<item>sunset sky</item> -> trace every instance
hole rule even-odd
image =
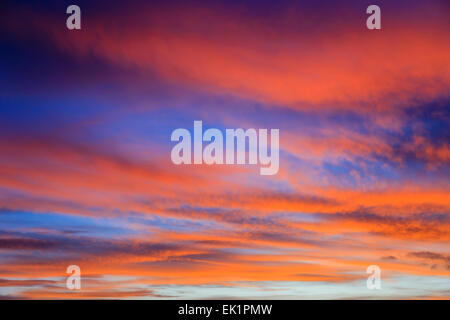
[[[0,10],[0,299],[79,299],[83,298],[182,299],[233,298],[281,299],[450,299],[450,1],[248,1],[85,1],[1,1]],[[261,176],[258,165],[173,165],[171,133],[179,127],[192,131],[195,119],[203,121],[203,128],[276,128],[280,130],[280,165],[277,175]],[[79,265],[82,275],[82,291],[66,289],[67,266]],[[73,3],[81,7],[81,30],[66,29],[66,8]],[[381,7],[381,30],[366,29],[366,8],[373,3]],[[381,267],[381,290],[369,290],[366,285],[368,265]]]

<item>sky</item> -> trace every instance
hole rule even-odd
[[[0,299],[428,299],[450,299],[450,6],[448,1],[376,1],[381,9],[381,30],[366,29],[368,1],[169,1],[3,1],[0,7]],[[192,132],[195,119],[203,121],[203,128],[279,128],[280,165],[277,175],[262,176],[256,165],[175,165],[169,156],[175,144],[170,138],[174,129],[185,128]],[[81,7],[81,30],[66,29],[66,8],[73,3]],[[81,268],[81,290],[66,289],[67,267],[74,264]],[[381,269],[381,290],[368,289],[366,268],[376,264]]]

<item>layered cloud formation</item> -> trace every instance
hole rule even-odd
[[[399,298],[448,298],[450,294],[450,197],[449,190],[450,130],[450,32],[449,5],[444,1],[381,1],[382,30],[370,31],[365,28],[366,4],[358,1],[280,2],[249,1],[161,2],[134,1],[108,5],[81,0],[82,30],[66,30],[64,4],[6,1],[1,12],[0,80],[0,298]],[[177,128],[191,128],[194,120],[202,120],[205,128],[280,128],[280,168],[277,176],[260,176],[256,166],[175,166],[170,159],[170,133]],[[65,289],[66,267],[72,264],[81,266],[83,291],[75,292]],[[366,288],[366,267],[373,264],[381,266],[383,289],[375,292]]]

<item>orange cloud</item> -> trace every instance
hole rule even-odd
[[[386,21],[390,29],[377,32],[368,32],[363,26],[356,28],[352,23],[335,26],[308,34],[288,14],[279,16],[279,21],[286,21],[275,25],[268,24],[261,20],[219,8],[201,9],[187,6],[183,9],[163,8],[133,12],[133,20],[120,20],[127,27],[119,28],[108,23],[108,15],[100,15],[93,19],[86,28],[75,34],[54,26],[59,22],[49,19],[28,17],[33,28],[45,33],[69,54],[82,58],[93,53],[114,63],[132,68],[137,67],[143,72],[155,71],[166,80],[208,89],[212,92],[230,94],[261,101],[266,103],[313,110],[347,109],[370,113],[380,110],[394,110],[417,102],[448,97],[450,76],[448,33],[441,25],[446,23],[443,17],[434,16],[434,20],[413,23],[407,15],[398,15],[395,21]],[[22,26],[10,20],[9,27],[19,33],[24,31]]]

